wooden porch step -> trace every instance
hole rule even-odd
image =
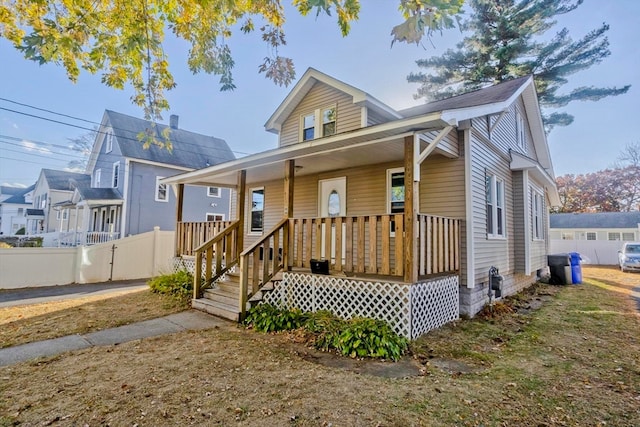
[[[239,321],[239,315],[237,303],[232,306],[216,301],[206,298],[192,299],[192,307],[194,308],[222,318],[237,322]]]
[[[221,288],[217,287],[212,289],[206,289],[203,294],[203,297],[207,299],[222,303],[226,305],[238,307],[238,300],[239,296],[237,287],[234,292],[230,291],[226,288]]]

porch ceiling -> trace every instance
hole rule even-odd
[[[246,184],[283,179],[285,171],[284,160],[295,160],[296,176],[303,176],[385,162],[401,161],[404,157],[404,137],[441,128],[447,125],[439,119],[439,115],[430,115],[412,119],[402,120],[402,125],[389,126],[381,125],[357,130],[353,132],[296,144],[248,156],[208,168],[182,174],[162,180],[168,184],[180,184],[227,187],[235,187],[237,183],[237,171],[246,170]],[[422,150],[429,144],[421,142]]]

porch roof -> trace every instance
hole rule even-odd
[[[162,180],[165,184],[183,184],[207,186],[235,187],[237,183],[237,171],[247,170],[246,184],[261,182],[283,178],[285,169],[281,164],[286,160],[296,160],[296,175],[300,176],[341,169],[385,162],[398,161],[404,159],[404,137],[439,129],[449,125],[440,112],[402,119],[314,140],[303,142],[266,151],[206,168],[173,176]],[[422,149],[428,145],[426,141],[421,141]]]
[[[26,215],[27,219],[44,219],[44,211],[41,209],[26,209]]]

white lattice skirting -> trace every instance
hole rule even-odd
[[[172,265],[173,267],[173,272],[175,273],[181,270],[185,270],[192,274],[195,274],[195,257],[174,257]],[[204,267],[204,260],[203,262],[203,269]]]
[[[291,308],[298,308],[303,311],[329,310],[341,318],[368,317],[383,320],[389,323],[398,334],[413,339],[425,333],[459,317],[459,283],[458,276],[449,276],[430,280],[411,285],[299,273],[284,273],[282,281],[270,292],[265,295],[264,302]]]

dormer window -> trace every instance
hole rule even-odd
[[[314,139],[315,129],[315,114],[311,114],[303,117],[303,121],[302,140],[305,141]]]
[[[105,135],[105,153],[108,153],[112,151],[113,147],[113,132],[111,131],[107,131]]]
[[[301,141],[306,141],[336,134],[336,107],[325,107],[327,108],[318,109],[311,113],[301,116]]]
[[[334,108],[323,109],[322,136],[327,136],[336,134],[336,109]]]

